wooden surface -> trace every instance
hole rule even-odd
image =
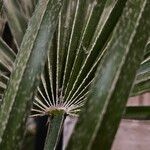
[[[122,123],[121,121],[119,129],[118,131],[113,145],[112,150],[150,150],[150,121],[145,121],[127,120],[122,120]],[[150,93],[146,93],[146,94],[139,96],[130,98],[127,105],[130,106],[146,106],[150,105]]]
[[[145,122],[145,121],[126,120],[125,120],[122,120],[120,127],[118,131],[113,145],[112,150],[149,150],[150,148],[150,121]]]

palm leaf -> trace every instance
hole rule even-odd
[[[75,115],[76,109],[78,110],[82,105],[83,107],[84,100],[88,91],[88,88],[90,85],[99,62],[104,53],[103,49],[108,40],[113,28],[117,22],[117,21],[125,3],[118,1],[115,3],[109,3],[111,8],[107,17],[105,10],[104,13],[106,18],[100,19],[101,14],[99,14],[98,18],[96,31],[92,34],[89,44],[89,51],[91,51],[89,55],[84,55],[81,60],[86,60],[80,66],[79,63],[74,63],[73,62],[71,66],[71,61],[76,61],[76,58],[81,56],[78,52],[78,48],[70,48],[77,52],[70,52],[69,43],[65,48],[61,48],[57,46],[63,45],[63,41],[59,38],[66,39],[60,36],[67,36],[65,32],[69,32],[68,36],[70,35],[69,39],[71,39],[73,35],[72,34],[80,27],[75,27],[76,21],[76,17],[75,13],[80,15],[82,8],[82,2],[75,5],[78,8],[72,10],[76,12],[74,13],[70,13],[70,11],[66,11],[66,16],[71,15],[69,14],[74,14],[74,20],[72,21],[74,26],[73,30],[62,29],[62,32],[59,24],[58,26],[59,30],[59,36],[56,35],[56,39],[57,43],[55,41],[53,44],[51,53],[47,56],[49,56],[46,69],[48,68],[42,78],[42,82],[39,91],[43,91],[44,98],[40,100],[45,104],[44,99],[49,99],[49,104],[55,107],[59,106],[65,109],[66,113]],[[91,16],[97,14],[97,7],[101,6],[99,3],[95,4],[95,2],[90,2],[93,7],[92,12],[87,11],[85,10],[89,10],[90,5],[84,10],[88,13],[84,16],[86,16],[88,24],[84,26],[82,22],[77,23],[84,27],[86,26],[89,27],[93,24]],[[74,72],[68,81],[65,81],[66,72],[65,69],[69,64],[70,68],[79,67],[78,72]],[[73,57],[69,61],[65,58],[64,66],[59,65],[63,61],[60,61],[64,58],[60,58],[61,54],[62,54],[64,49],[67,49],[66,55],[63,57],[68,57],[69,53],[71,53]],[[84,36],[89,33],[84,31],[81,35],[78,35],[78,41],[82,38],[88,38]],[[65,13],[66,7],[70,7],[72,1],[69,2],[71,3],[67,3],[69,6],[64,5],[64,10],[62,10],[62,13]],[[90,45],[90,42],[94,42],[96,38],[98,40],[94,44],[94,46]],[[66,89],[68,88],[67,84],[72,84],[72,87],[69,88],[67,93]],[[117,11],[117,15],[113,21],[112,21],[111,17],[115,15]],[[60,18],[62,16],[59,20],[60,22],[65,16],[60,14]],[[103,7],[105,6],[101,0],[102,7],[103,5],[101,12],[104,8]],[[108,35],[102,40],[104,33]],[[46,74],[49,74],[49,82],[47,79]],[[71,45],[75,41],[69,41]],[[79,48],[81,48],[81,44],[79,42]],[[50,90],[48,90],[48,85],[50,85]],[[100,40],[103,41],[100,46]],[[47,103],[45,108],[49,107]],[[73,16],[68,18],[73,19]],[[60,73],[60,70],[65,71]],[[62,76],[61,81],[59,76]],[[96,32],[100,30],[99,34]],[[110,28],[107,28],[109,24]],[[67,76],[66,80],[69,78]],[[90,59],[93,57],[93,60]],[[81,10],[79,10],[80,8],[81,6]],[[56,49],[58,50],[56,53]],[[76,79],[72,81],[72,79]],[[40,93],[37,95],[41,95]],[[43,111],[43,115],[45,114]],[[61,22],[58,23],[61,24]],[[91,18],[91,23],[90,21]],[[72,72],[68,73],[69,74]]]
[[[144,60],[143,60],[139,69],[137,73],[136,79],[134,85],[135,83],[135,85],[131,94],[131,96],[133,96],[138,95],[143,93],[148,92],[150,91],[150,43],[149,41],[146,47],[145,55]]]
[[[5,90],[7,86],[8,81],[10,76],[10,74],[12,71],[12,70],[16,56],[12,49],[0,38],[0,89],[1,99],[0,97],[1,101]]]
[[[34,99],[31,117],[37,116],[50,115],[52,124],[49,124],[49,130],[45,146],[45,149],[57,147],[58,141],[58,136],[63,125],[62,123],[66,114],[76,116],[83,106],[86,100],[90,90],[89,88],[94,79],[95,73],[104,56],[109,52],[109,48],[108,43],[111,39],[112,33],[125,5],[126,1],[118,0],[106,0],[98,1],[88,0],[84,1],[78,0],[64,0],[63,8],[60,14],[57,29],[54,35],[52,43],[47,58],[45,67],[43,67],[44,71],[41,76],[41,81]],[[16,42],[20,45],[25,32],[28,18],[32,15],[36,2],[34,0],[29,2],[23,0],[15,1],[13,0],[9,3],[5,3],[5,12],[7,16],[9,25]],[[8,82],[13,65],[13,61],[9,55],[11,49],[1,40],[0,42],[5,45],[3,46],[4,50],[3,54],[1,58],[0,68],[3,72],[0,78],[0,98],[2,98]],[[141,67],[138,71],[132,95],[135,95],[150,90],[147,88],[148,84],[147,79],[144,83],[144,90],[139,87],[139,79],[143,79],[144,75],[139,78],[144,69],[148,70],[149,65],[145,65],[145,60],[141,63]],[[38,42],[34,39],[35,43],[34,44],[39,46],[44,40],[37,40]],[[14,106],[17,108],[21,107],[20,103],[14,102]],[[142,3],[138,6],[144,6],[144,2],[139,2],[133,2],[135,4]],[[14,7],[16,10],[11,11],[9,7]],[[145,59],[147,59],[148,54],[148,50],[145,54]],[[5,137],[2,145],[6,144]],[[9,73],[9,75],[5,75],[4,71]],[[7,59],[11,61],[11,66],[8,62]],[[129,0],[129,4],[134,0]],[[54,138],[50,140],[51,135]],[[139,9],[142,7],[135,6]],[[114,37],[114,41],[118,38]],[[149,78],[149,74],[147,74],[147,78]],[[4,135],[8,135],[5,131]],[[22,78],[22,85],[24,80]],[[19,87],[23,87],[20,84]],[[14,108],[12,112],[15,112]],[[56,125],[59,128],[55,128]],[[8,142],[11,142],[10,138]],[[138,86],[138,91],[136,90]],[[21,32],[18,30],[21,29]],[[9,114],[11,119],[11,115]]]
[[[82,1],[65,1],[64,6],[61,12],[59,20],[58,29],[54,38],[54,41],[50,50],[50,54],[48,55],[48,59],[45,71],[41,78],[41,84],[35,97],[34,105],[32,110],[33,112],[32,116],[53,115],[55,116],[56,110],[60,110],[64,113],[71,115],[76,115],[81,109],[84,103],[90,85],[94,76],[94,72],[95,72],[99,62],[104,52],[100,52],[105,46],[114,27],[117,22],[120,15],[124,6],[125,2],[118,1],[114,3],[107,4],[106,1],[97,2],[90,1],[91,5],[83,6],[84,5]],[[88,41],[89,39],[88,46],[90,52],[88,56],[83,49],[82,44]],[[85,16],[84,24],[80,18],[83,14]],[[74,73],[70,73],[74,68],[74,67],[78,69],[78,71]],[[49,147],[56,144],[57,141],[53,141],[54,143],[45,142],[51,144]],[[79,88],[74,89],[74,84],[77,84],[78,82]],[[103,12],[104,7],[107,8],[112,8],[106,13],[106,8]],[[82,58],[83,62],[79,64],[80,63],[77,57]],[[94,27],[89,33],[89,30],[93,24],[95,23]],[[71,98],[69,97],[71,92],[75,95]],[[64,28],[63,23],[69,26]],[[95,43],[93,47],[91,44],[91,41]],[[96,17],[93,21],[92,15]],[[79,29],[83,32],[77,33]],[[82,57],[79,56],[84,51]],[[84,1],[85,4],[89,2],[89,1]],[[114,15],[115,19],[111,20]],[[76,42],[72,39],[76,38]],[[70,88],[67,88],[69,84]],[[52,125],[48,125],[52,128]],[[106,2],[106,7],[104,6]],[[102,19],[100,18],[102,14]],[[68,79],[70,75],[70,80]],[[85,14],[82,12],[85,11]],[[79,71],[82,69],[82,72]],[[117,16],[115,15],[117,12]],[[76,60],[78,61],[76,64]],[[70,86],[72,83],[72,87]],[[78,78],[78,80],[75,79]],[[86,78],[86,80],[83,79]]]
[[[23,11],[23,12],[28,19],[32,16],[33,13],[35,8],[38,1],[39,0],[18,0],[20,4]]]
[[[125,118],[129,119],[144,120],[150,120],[150,107],[148,106],[128,106],[125,110],[123,117],[123,118],[127,119]]]
[[[49,48],[53,34],[55,30],[61,3],[60,1],[50,1],[44,0],[39,2],[38,6],[30,22],[26,33],[23,39],[20,49],[20,53],[19,53],[15,62],[15,69],[13,72],[5,94],[3,102],[1,106],[0,113],[1,126],[0,133],[0,149],[4,148],[8,150],[13,148],[17,150],[20,144],[16,144],[22,137],[23,132],[22,131],[22,122],[24,122],[27,114],[27,107],[31,102],[29,102],[32,98],[38,83],[39,77],[43,67],[44,66],[48,48]],[[12,135],[13,139],[8,135]],[[7,114],[6,112],[7,109]]]
[[[0,7],[1,5],[0,10],[0,36],[2,36],[4,29],[6,20],[4,14],[2,10],[2,4],[0,2]]]
[[[25,15],[23,13],[19,2],[15,0],[6,0],[3,2],[4,6],[5,13],[7,17],[7,18],[11,31],[13,34],[16,41],[16,43],[20,48],[20,45],[22,41],[23,36],[26,30],[27,25],[27,21]]]
[[[35,0],[29,0],[31,1],[25,0],[17,0],[19,1],[13,0],[6,0],[3,2],[4,6],[4,10],[7,17],[7,20],[10,27],[12,33],[14,37],[14,39],[19,49],[21,43],[27,27],[28,21],[32,15],[32,14],[37,3],[37,1]]]
[[[106,54],[101,63],[96,74],[96,77],[94,81],[86,104],[83,110],[80,115],[79,120],[73,133],[67,149],[71,150],[76,149],[80,150],[85,149],[110,149],[116,132],[123,112],[135,77],[136,71],[139,66],[141,61],[144,54],[143,50],[145,46],[148,39],[149,33],[147,32],[150,26],[149,16],[148,12],[150,8],[150,4],[148,0],[142,1],[133,1],[128,1],[128,2],[122,16],[119,21],[112,35],[111,41],[108,45],[107,49]],[[143,37],[139,39],[140,35]]]

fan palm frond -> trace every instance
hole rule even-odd
[[[45,115],[52,116],[58,115],[52,124],[59,123],[61,128],[65,115],[77,116],[84,106],[91,92],[96,92],[91,87],[92,84],[98,82],[102,78],[100,77],[95,78],[95,74],[99,65],[102,71],[106,66],[105,65],[101,66],[113,47],[117,47],[119,45],[118,40],[126,40],[126,33],[131,32],[130,27],[130,21],[127,23],[127,18],[123,18],[122,13],[124,9],[127,10],[131,3],[134,7],[135,14],[129,10],[126,16],[133,17],[135,20],[134,24],[137,28],[136,24],[139,13],[147,2],[146,0],[143,2],[138,1],[133,4],[132,0],[129,0],[128,5],[126,5],[126,0],[65,0],[64,1],[63,5],[58,17],[58,23],[52,41],[50,41],[46,30],[50,30],[44,22],[43,17],[47,21],[47,25],[50,21],[53,21],[53,17],[49,20],[48,16],[51,8],[52,7],[45,3],[53,3],[55,0],[42,1],[44,2],[39,1],[35,11],[28,26],[29,18],[32,16],[37,0],[28,1],[22,0],[17,1],[15,0],[5,0],[3,4],[5,14],[17,48],[17,55],[0,37],[0,99],[4,98],[5,102],[8,98],[8,94],[10,90],[10,87],[16,74],[20,73],[18,62],[23,63],[23,57],[26,61],[23,67],[27,66],[28,62],[26,57],[32,58],[34,65],[38,68],[37,64],[40,63],[43,67],[37,71],[38,73],[44,70],[38,79],[41,83],[35,88],[36,92],[32,98],[33,104],[31,111],[31,117],[41,116]],[[137,95],[150,90],[150,86],[149,82],[150,78],[150,59],[149,44],[148,42],[146,49],[144,58],[137,73],[133,89],[130,95]],[[38,53],[27,55],[24,46],[26,44],[26,50],[31,50],[38,49]],[[27,73],[29,81],[32,77],[32,68],[27,67]],[[24,109],[19,116],[23,116],[27,102],[30,98],[26,95],[28,99],[24,99]],[[7,121],[11,121],[6,116],[6,114],[1,113],[0,119],[2,118],[6,118],[5,123],[8,128]],[[47,55],[47,59],[40,60],[44,50]],[[13,98],[12,105],[20,106],[18,101]],[[123,19],[122,20],[121,27],[116,26],[119,21],[121,15]],[[58,131],[59,127],[55,130],[52,126],[55,135],[60,134]],[[4,128],[0,132],[0,136],[6,133]],[[24,49],[24,54],[21,61],[21,53]],[[115,37],[113,35],[114,31],[118,32]],[[130,41],[124,44],[130,46]],[[38,57],[33,60],[33,55]],[[45,61],[46,61],[45,66],[41,61]],[[22,81],[21,77],[17,76],[20,81]],[[32,90],[32,86],[34,83],[28,88]],[[113,54],[111,51],[111,57],[113,58]],[[37,78],[35,73],[33,78]],[[108,74],[108,78],[113,74]],[[19,95],[17,90],[15,94]],[[24,74],[23,69],[21,74]],[[20,93],[26,90],[25,88]],[[17,85],[18,88],[22,86]],[[5,91],[6,91],[6,95],[4,96]],[[11,80],[9,80],[11,74]],[[2,106],[2,112],[4,107]],[[11,110],[15,112],[15,109]],[[11,116],[10,112],[8,116]],[[55,143],[49,143],[50,145]],[[119,32],[121,29],[122,33]],[[124,52],[122,48],[122,53]],[[55,19],[54,22],[56,24]]]

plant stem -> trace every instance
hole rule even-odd
[[[64,113],[60,113],[60,114],[53,116],[50,121],[49,125],[46,139],[45,143],[44,150],[56,150],[58,144],[61,136],[62,134],[63,124],[65,119],[65,115]]]

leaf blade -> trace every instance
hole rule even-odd
[[[96,77],[94,82],[87,102],[81,114],[78,122],[74,132],[68,146],[68,149],[71,150],[78,148],[79,150],[86,149],[88,150],[93,149],[110,149],[116,132],[128,97],[130,92],[135,75],[137,69],[144,54],[143,50],[149,35],[148,32],[146,36],[147,31],[150,26],[148,11],[150,7],[150,3],[147,1],[143,1],[141,4],[141,1],[128,1],[126,8],[112,36],[112,40],[109,45],[109,49],[106,54],[101,63],[97,72]],[[142,35],[145,34],[142,38],[138,40],[139,35]],[[133,18],[131,22],[128,22],[129,17]],[[145,29],[143,29],[143,25],[145,25]],[[134,61],[130,58],[134,57]],[[136,51],[132,50],[136,48]],[[128,11],[130,8],[130,12]],[[128,74],[125,73],[128,72]]]
[[[148,92],[150,91],[150,54],[149,52],[150,48],[150,44],[148,41],[148,44],[146,46],[145,58],[144,59],[140,66],[140,68],[138,69],[134,85],[133,90],[131,92],[130,96],[132,96],[139,95],[143,93]]]
[[[23,13],[21,9],[20,3],[18,1],[12,0],[5,0],[7,1],[3,1],[4,8],[8,21],[8,23],[10,27],[10,29],[15,39],[16,44],[20,47],[21,42],[27,27],[27,19]]]
[[[50,0],[42,0],[44,1],[39,1],[39,3],[35,13],[31,20],[27,31],[25,35],[20,49],[21,49],[15,62],[16,67],[12,74],[4,99],[0,112],[0,120],[2,120],[1,124],[2,128],[0,130],[0,148],[5,147],[6,150],[12,149],[13,147],[18,150],[19,145],[14,144],[21,138],[22,124],[20,123],[24,122],[27,114],[25,114],[28,104],[30,105],[32,97],[35,91],[37,84],[38,86],[39,77],[43,69],[42,69],[44,65],[48,49],[51,43],[52,37],[56,27],[59,12],[61,4],[61,1],[57,0],[58,1]],[[10,133],[15,138],[11,138],[9,135]],[[16,118],[15,118],[14,114],[18,114]],[[8,110],[6,114],[5,110]],[[21,98],[22,104],[20,101]]]
[[[124,119],[128,119],[143,120],[150,120],[150,107],[148,106],[128,106],[127,108],[126,106],[125,112],[123,116]]]
[[[44,149],[45,150],[53,149],[54,150],[57,148],[57,144],[58,144],[61,133],[62,133],[63,125],[65,117],[63,113],[61,114],[57,114],[59,115],[54,116],[50,119],[49,128],[48,130],[46,139]]]

